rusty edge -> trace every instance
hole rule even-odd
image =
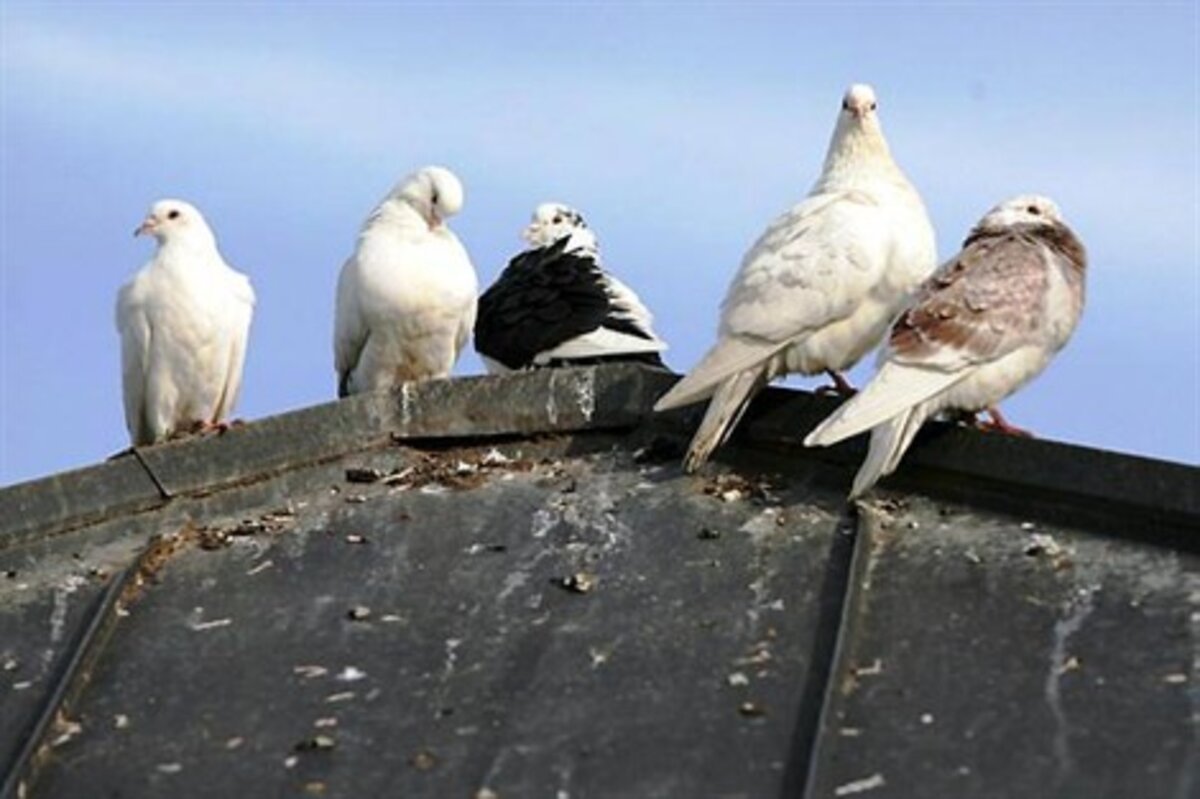
[[[122,601],[145,568],[147,557],[156,551],[158,541],[156,536],[139,554],[132,563],[112,579],[94,605],[91,616],[71,646],[69,657],[59,670],[53,688],[27,732],[24,745],[7,769],[0,791],[0,799],[26,799],[33,784],[51,749],[47,739],[60,719],[70,718],[72,711],[90,682],[94,670],[119,621]]]

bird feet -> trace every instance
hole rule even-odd
[[[977,429],[986,432],[992,432],[1016,436],[1033,438],[1033,433],[1025,429],[1017,427],[1009,423],[1001,414],[997,408],[991,407],[983,411],[991,418],[985,422],[976,418],[973,423]]]
[[[222,422],[206,423],[200,431],[201,435],[209,434],[222,435],[229,430],[230,424],[226,422],[220,421]]]
[[[856,393],[856,389],[838,372],[833,370],[826,370],[826,374],[831,378],[832,385],[822,386],[816,389],[817,395],[828,395],[835,394],[839,396],[846,397],[852,396]]]
[[[195,422],[183,435],[187,436],[192,435],[204,436],[209,435],[222,435],[230,429],[234,427],[242,426],[246,423],[240,419],[235,419],[227,422],[223,421],[216,422],[200,421]]]

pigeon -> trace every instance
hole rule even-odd
[[[530,225],[522,232],[530,247],[512,259],[495,283],[480,297],[473,343],[489,372],[500,373],[536,367],[590,364],[617,361],[635,361],[663,368],[660,353],[668,347],[652,330],[652,316],[635,293],[602,267],[595,236],[578,211],[559,203],[543,203],[536,208]]]
[[[925,419],[941,412],[986,410],[993,420],[980,426],[1004,432],[1026,434],[1008,423],[994,405],[1038,375],[1072,335],[1083,309],[1086,249],[1064,221],[1056,204],[1042,196],[1020,195],[993,208],[975,225],[958,253],[923,286],[914,305],[897,318],[881,355],[879,370],[862,392],[841,406],[806,437],[806,446],[827,446],[871,428],[869,452],[854,481],[850,498],[860,496],[883,476],[893,472]]]
[[[240,388],[255,295],[247,277],[231,268],[219,252],[214,234],[197,208],[182,200],[166,199],[156,202],[133,235],[154,235],[158,245],[152,259],[118,291],[115,322],[121,337],[123,388],[126,424],[134,446],[152,444],[178,435],[224,428],[236,402]]]
[[[717,342],[696,367],[655,404],[660,411],[712,398],[683,462],[686,472],[695,471],[729,435],[755,394],[772,379],[790,373],[809,375],[827,372],[840,393],[853,392],[839,372],[849,368],[879,343],[891,322],[937,265],[934,232],[920,197],[893,160],[878,120],[876,95],[871,87],[857,83],[846,91],[820,177],[806,199],[775,220],[747,252],[722,304]]]
[[[464,194],[459,178],[443,167],[427,166],[402,179],[369,215],[361,229],[354,254],[342,268],[337,288],[334,346],[339,397],[392,388],[404,382],[448,377],[470,334],[476,313],[477,278],[468,254],[444,220],[462,209]]]

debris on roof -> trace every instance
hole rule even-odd
[[[32,797],[244,794],[457,796],[1035,796],[1181,796],[1195,782],[1194,649],[1200,521],[1195,468],[1038,441],[1011,440],[938,425],[923,435],[889,489],[851,507],[843,499],[862,442],[816,452],[795,445],[835,400],[789,391],[766,391],[719,460],[695,476],[682,475],[677,462],[696,414],[647,415],[672,375],[626,364],[424,384],[264,419],[215,438],[167,444],[90,468],[0,490],[0,757],[7,789]]]

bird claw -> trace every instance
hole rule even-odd
[[[984,411],[990,418],[986,421],[975,418],[974,425],[979,431],[1029,438],[1035,437],[1031,431],[1012,425],[994,408],[989,408]]]
[[[1033,438],[1034,434],[1028,430],[1010,425],[1006,423],[1000,423],[993,420],[986,421],[976,421],[975,428],[983,432],[995,433],[1019,437],[1029,438]]]
[[[816,395],[824,396],[835,395],[848,398],[856,394],[857,390],[838,372],[831,370],[827,370],[826,374],[830,377],[832,384],[819,387],[815,390]]]
[[[205,423],[200,432],[203,435],[207,435],[214,434],[219,436],[224,434],[229,430],[232,425],[228,422],[221,421],[213,423]]]
[[[171,439],[195,436],[222,435],[228,431],[231,427],[245,424],[240,419],[229,422],[222,421],[218,422],[196,421],[187,430],[176,433]]]

